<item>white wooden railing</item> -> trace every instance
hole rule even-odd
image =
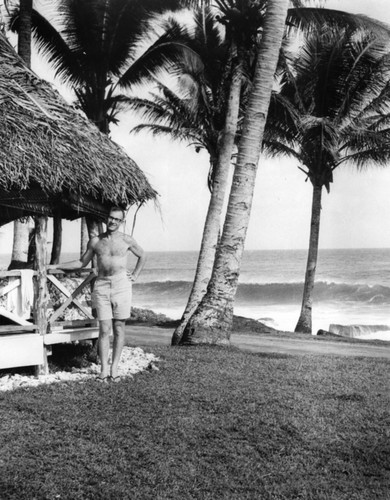
[[[92,283],[96,276],[95,269],[84,269],[77,271],[78,275],[85,278],[73,291],[68,289],[63,282],[58,279],[59,275],[64,275],[64,271],[57,271],[49,270],[46,277],[47,279],[43,300],[37,301],[37,287],[35,283],[34,290],[34,301],[32,311],[32,319],[27,320],[11,311],[6,309],[7,295],[22,285],[21,270],[4,271],[0,271],[0,315],[4,318],[13,322],[13,324],[0,325],[0,334],[33,331],[43,334],[47,334],[53,331],[63,328],[79,326],[96,326],[97,322],[93,315],[92,309],[82,304],[78,298],[85,288]],[[58,308],[51,312],[48,311],[47,306],[50,299],[47,283],[51,283],[61,294],[65,296],[65,300]],[[83,319],[69,320],[60,319],[71,305],[75,306],[82,313]],[[33,272],[34,280],[36,283],[37,272]],[[45,310],[43,315],[42,307]],[[1,285],[1,281],[6,282]]]

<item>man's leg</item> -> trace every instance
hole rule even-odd
[[[119,320],[113,319],[113,327],[114,325],[113,331],[114,335],[113,344],[112,363],[111,368],[111,374],[112,378],[116,378],[118,375],[118,366],[124,344],[125,334],[125,320]]]
[[[99,378],[103,379],[109,376],[109,366],[108,362],[109,348],[109,337],[111,332],[112,324],[112,320],[111,319],[107,320],[99,320],[99,340],[98,344],[99,348],[99,355],[101,366],[101,372]]]

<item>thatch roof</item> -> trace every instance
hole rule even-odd
[[[51,85],[43,81],[27,68],[8,42],[4,34],[0,33],[0,225],[21,216],[36,213],[52,214],[56,209],[61,209],[64,217],[73,218],[90,213],[102,217],[111,204],[127,206],[155,198],[156,194],[139,168],[128,156],[124,150],[99,131],[83,114],[68,104]]]

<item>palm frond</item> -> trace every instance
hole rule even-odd
[[[345,155],[340,161],[337,166],[343,163],[347,163],[352,164],[361,169],[368,168],[374,165],[380,167],[388,167],[389,163],[390,155],[390,147],[378,149],[375,147],[350,154]]]
[[[333,179],[333,169],[348,160],[360,166],[369,161],[383,165],[390,159],[390,94],[387,46],[365,30],[355,31],[349,29],[337,30],[332,26],[323,25],[316,31],[306,32],[296,57],[287,56],[281,63],[281,78],[279,90],[271,99],[263,147],[273,155],[286,154],[298,159],[308,170],[308,174],[312,181],[328,187]]]
[[[378,94],[371,96],[367,96],[367,102],[363,108],[356,113],[352,114],[351,118],[346,124],[346,126],[350,126],[359,121],[364,120],[370,119],[373,121],[378,121],[380,123],[381,118],[384,118],[383,113],[387,114],[390,109],[390,80],[384,84],[384,85]]]
[[[270,157],[281,157],[294,158],[300,161],[301,157],[299,153],[293,148],[278,141],[274,140],[267,140],[267,138],[264,138],[262,146],[264,153]]]
[[[149,132],[154,136],[165,136],[177,141],[182,142],[189,142],[193,146],[197,148],[206,148],[206,145],[202,142],[202,137],[195,134],[193,129],[172,129],[171,127],[155,124],[140,124],[133,128],[130,132],[134,134],[140,133],[145,130]]]
[[[152,15],[172,9],[176,10],[182,7],[178,0],[131,0],[110,0],[106,1],[100,0],[61,0],[60,9],[61,19],[65,26],[66,37],[72,49],[77,52],[84,51],[92,65],[104,65],[107,71],[117,75],[128,57],[134,55],[135,47],[140,37],[145,36],[146,22]]]
[[[370,114],[369,117],[364,120],[364,122],[366,125],[367,129],[371,130],[375,132],[379,132],[383,130],[385,126],[386,127],[390,125],[390,113],[382,114],[384,113],[381,113],[377,114]]]
[[[136,112],[140,118],[149,122],[147,125],[152,124],[158,126],[162,126],[171,130],[173,134],[177,131],[186,130],[186,135],[189,135],[188,130],[192,130],[192,136],[200,137],[204,137],[203,142],[205,144],[211,139],[206,137],[210,133],[210,129],[200,120],[198,114],[194,112],[190,100],[182,99],[172,92],[169,94],[165,92],[165,95],[151,94],[151,99],[128,98],[126,102],[126,106]]]
[[[366,40],[360,47],[357,43],[357,50],[351,55],[355,62],[351,67],[350,73],[345,80],[345,90],[342,102],[338,113],[339,119],[353,117],[354,115],[361,116],[366,113],[365,109],[369,106],[377,96],[381,96],[382,106],[387,98],[385,88],[387,84],[390,73],[390,58],[387,53],[377,60],[375,44],[377,43]],[[379,106],[379,100],[376,98],[376,106]],[[382,45],[382,53],[387,49]]]
[[[375,148],[379,150],[388,150],[390,143],[390,128],[383,128],[380,130],[371,130],[367,128],[358,128],[350,132],[345,137],[344,144],[340,147],[340,151],[358,152],[367,149],[371,149]]]
[[[378,37],[382,37],[388,39],[390,31],[390,26],[377,20],[361,14],[352,14],[347,12],[319,7],[303,7],[299,8],[292,8],[288,10],[286,22],[288,31],[292,29],[307,32],[315,32],[326,24],[326,25],[351,31],[361,30],[361,29],[375,32]]]
[[[179,63],[185,57],[191,58],[193,65],[199,64],[201,66],[201,61],[197,55],[187,44],[188,36],[186,29],[176,23],[171,23],[170,27],[141,55],[129,67],[121,76],[118,81],[118,85],[122,88],[128,88],[132,85],[140,83],[146,79],[150,79],[152,75],[155,76],[160,71],[165,71],[173,67],[174,63]]]
[[[80,58],[78,54],[72,51],[67,42],[46,18],[37,11],[33,9],[32,16],[32,32],[38,52],[52,65],[55,70],[56,74],[63,82],[77,87],[84,82],[84,77],[82,73],[84,57]],[[12,14],[10,20],[10,24],[13,31],[18,32],[19,28],[19,10],[15,9]]]

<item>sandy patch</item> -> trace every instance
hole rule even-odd
[[[87,368],[73,369],[72,372],[62,371],[36,377],[17,374],[13,375],[6,375],[0,378],[0,392],[10,391],[22,387],[35,387],[42,384],[49,384],[70,381],[77,381],[81,382],[90,379],[95,379],[101,370],[98,364],[93,364]],[[123,349],[121,359],[119,365],[119,376],[130,378],[135,374],[148,369],[158,370],[156,363],[160,360],[153,353],[146,353],[140,348],[133,348],[125,346]]]

